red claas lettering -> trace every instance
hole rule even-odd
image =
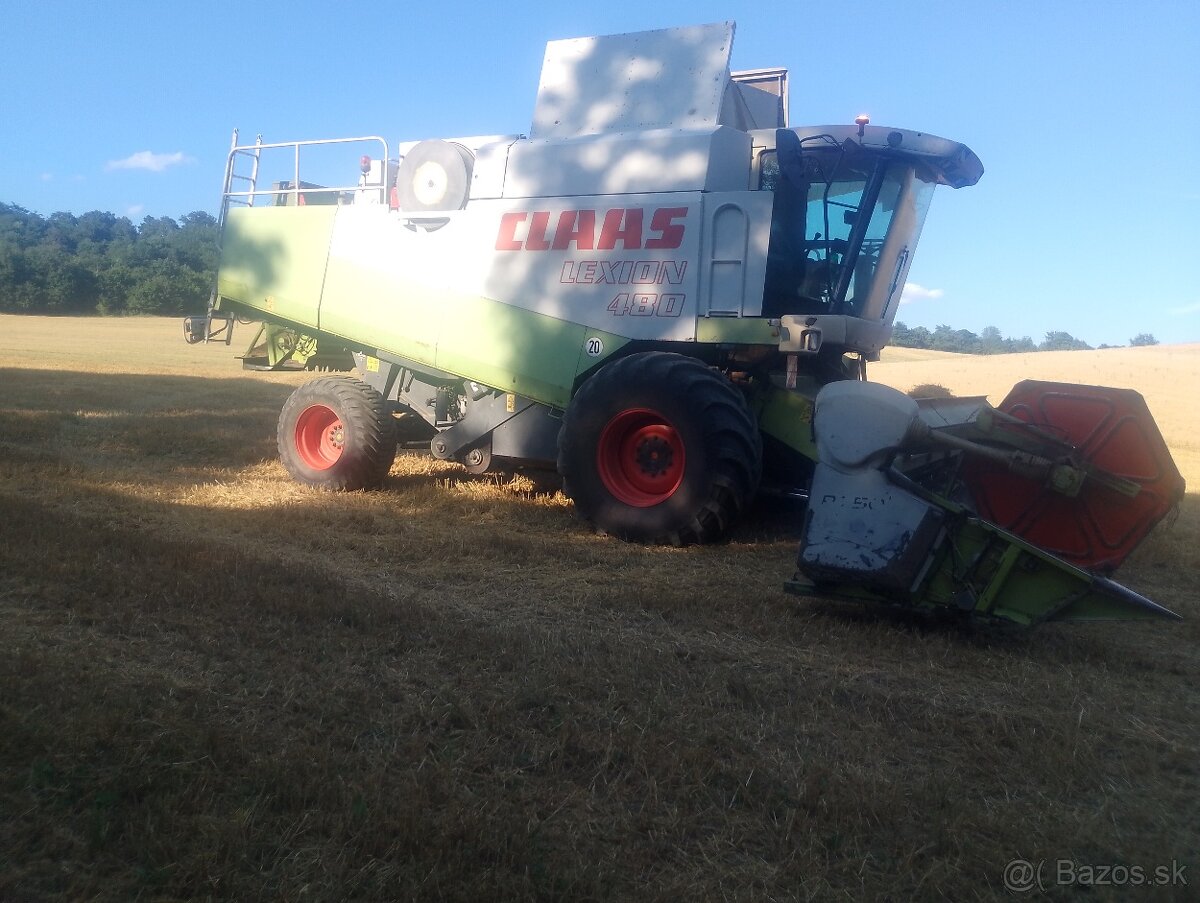
[[[642,208],[612,208],[600,213],[593,209],[567,210],[555,214],[551,211],[525,211],[504,213],[501,218],[495,244],[496,251],[595,250],[669,250],[681,247],[686,227],[687,207],[656,208],[649,216],[649,228],[644,227],[648,211]]]

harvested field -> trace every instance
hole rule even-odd
[[[1200,601],[1200,497],[1190,493],[1171,528],[1161,526],[1117,578],[1185,616],[1185,622],[1046,626],[1031,632],[946,627],[864,614],[784,595],[798,537],[796,512],[761,506],[724,545],[679,550],[630,546],[590,533],[548,477],[481,477],[418,455],[399,457],[384,492],[327,495],[290,483],[274,455],[275,414],[300,375],[243,373],[232,356],[249,338],[244,327],[231,348],[184,345],[177,321],[0,318],[0,825],[0,899],[535,899],[602,900],[973,899],[1003,897],[1006,863],[1043,860],[1052,893],[1057,864],[1175,869],[1151,897],[1189,899],[1200,882]],[[989,357],[887,353],[871,377],[904,388],[926,382],[999,400],[1017,379],[1033,377],[1133,386],[1146,396],[1191,486],[1200,487],[1200,426],[1191,397],[1200,376],[1200,346]],[[1129,899],[1129,887],[1096,886],[1094,899]]]

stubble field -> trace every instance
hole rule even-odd
[[[987,899],[1006,896],[1006,863],[1042,862],[1048,892],[1073,896],[1056,865],[1139,867],[1170,880],[1138,895],[1189,900],[1200,885],[1200,602],[1200,499],[1190,493],[1170,528],[1162,525],[1116,577],[1185,616],[1185,622],[1045,626],[1032,632],[954,628],[866,615],[783,594],[797,548],[797,512],[762,506],[722,546],[682,549],[632,547],[590,532],[547,477],[479,477],[417,455],[399,457],[384,492],[326,495],[290,483],[274,455],[277,409],[303,375],[243,373],[232,356],[250,338],[244,327],[231,348],[184,345],[176,320],[0,320],[0,899],[737,899]],[[1200,345],[980,358],[893,350],[870,376],[903,389],[929,382],[996,400],[1026,376],[1126,386],[1144,393],[1190,486],[1200,487],[1200,419],[1194,415]],[[1129,899],[1130,887],[1096,886],[1094,899]]]

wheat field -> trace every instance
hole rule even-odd
[[[796,555],[798,512],[762,504],[723,545],[683,549],[632,547],[590,532],[548,475],[474,476],[419,454],[399,456],[383,492],[327,495],[290,483],[274,456],[275,415],[302,375],[244,373],[234,357],[251,338],[243,326],[231,346],[185,346],[178,321],[0,318],[0,899],[728,900],[1003,899],[1009,861],[1173,869],[1172,883],[1138,892],[1154,899],[1190,899],[1200,878],[1200,625],[1200,502],[1192,492],[1116,577],[1185,616],[1185,621],[1044,626],[1034,631],[939,625],[848,610],[783,594]],[[1200,487],[1200,430],[1191,396],[1200,375],[1200,345],[980,358],[891,350],[870,376],[903,389],[926,382],[999,401],[1014,382],[1028,377],[1135,387],[1145,395],[1190,486]],[[1129,899],[1129,887],[1094,886],[1094,899]]]
[[[1011,386],[1022,378],[1132,388],[1140,392],[1158,423],[1176,463],[1190,486],[1200,490],[1200,404],[1196,397],[1200,367],[1200,344],[1127,348],[1116,348],[1082,352],[1062,351],[990,356],[986,357],[904,349],[885,349],[882,361],[870,368],[869,378],[905,390],[925,382],[944,385],[960,396],[985,396],[994,404],[999,404]]]

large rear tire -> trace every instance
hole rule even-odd
[[[609,363],[583,385],[567,410],[559,436],[558,468],[564,479],[564,493],[574,500],[578,513],[602,531],[628,541],[682,545],[712,541],[722,537],[756,492],[761,473],[762,445],[758,428],[741,395],[725,378],[696,359],[667,352],[643,352]]]
[[[369,385],[349,377],[327,377],[312,381],[296,389],[284,404],[278,421],[277,440],[281,460],[288,473],[300,483],[327,490],[346,491],[380,487],[397,453],[393,419],[382,396]]]

